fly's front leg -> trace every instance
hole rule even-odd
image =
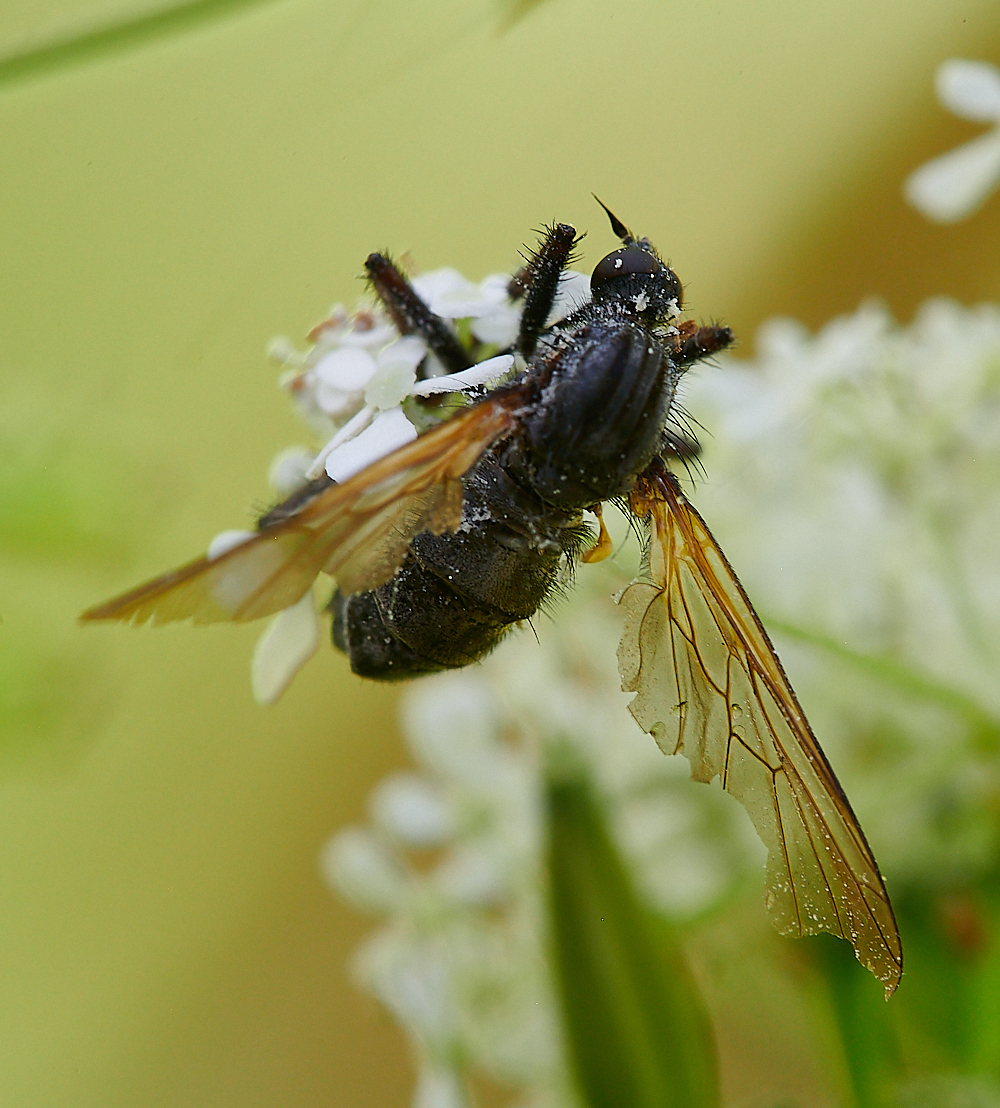
[[[716,325],[706,326],[699,326],[693,321],[687,321],[679,326],[673,349],[670,353],[671,360],[677,365],[684,367],[729,347],[735,341],[731,328]]]
[[[734,341],[733,332],[727,327],[717,325],[701,326],[690,320],[677,325],[676,332],[668,342],[669,360],[680,370],[686,370],[691,364],[729,347]],[[674,425],[664,428],[660,457],[668,459],[674,459],[687,466],[693,463],[697,466],[702,447],[687,425],[687,420],[682,411],[678,408],[674,413]],[[677,426],[679,416],[681,425]]]
[[[552,308],[562,272],[571,259],[571,251],[578,241],[574,227],[567,224],[556,224],[546,230],[544,238],[525,266],[511,283],[511,294],[514,299],[524,295],[524,304],[516,347],[517,351],[527,358],[532,354]]]

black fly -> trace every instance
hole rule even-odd
[[[609,212],[620,246],[600,261],[591,275],[591,299],[558,323],[547,322],[577,235],[568,224],[553,225],[508,291],[524,304],[513,352],[523,360],[517,376],[339,484],[320,477],[260,519],[257,534],[217,557],[202,558],[84,613],[83,620],[247,621],[285,609],[305,596],[320,572],[334,577],[333,638],[358,674],[387,681],[470,664],[488,654],[513,623],[533,616],[573,559],[595,560],[609,551],[605,532],[587,552],[582,512],[616,499],[649,528],[648,558],[642,574],[618,598],[625,617],[618,657],[623,689],[635,693],[628,709],[666,753],[684,753],[698,781],[719,780],[745,807],[768,850],[767,907],[782,934],[801,935],[827,931],[847,939],[890,994],[901,979],[902,953],[893,913],[877,864],[853,812],[802,711],[761,622],[727,560],[669,467],[697,459],[697,448],[675,400],[679,380],[691,364],[732,344],[729,328],[681,322],[682,284],[645,238],[637,238]],[[373,253],[366,264],[372,286],[402,334],[419,334],[449,373],[466,371],[474,360],[447,323],[431,311],[389,259]]]
[[[599,261],[591,278],[591,301],[554,326],[546,327],[562,274],[578,241],[573,226],[554,224],[511,285],[523,300],[520,330],[513,349],[528,360],[517,386],[525,393],[514,432],[489,450],[465,478],[463,516],[456,532],[416,534],[399,572],[376,590],[349,595],[338,589],[331,603],[334,643],[350,657],[352,669],[362,676],[390,680],[472,663],[490,652],[511,625],[534,615],[556,584],[565,561],[577,558],[588,535],[581,512],[631,492],[638,476],[659,453],[688,460],[698,448],[670,419],[678,380],[687,367],[733,342],[729,328],[674,324],[682,307],[682,285],[646,239],[638,239],[608,210],[613,230],[624,245]],[[449,370],[467,368],[454,355],[455,340],[446,323],[431,313],[391,262],[376,253],[365,263],[375,289],[400,331],[420,334]]]

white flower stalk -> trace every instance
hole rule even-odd
[[[309,428],[324,444],[318,450],[292,446],[273,461],[269,477],[275,491],[284,497],[323,473],[340,483],[417,437],[418,431],[402,407],[409,398],[477,390],[495,384],[514,369],[515,358],[508,353],[486,358],[467,370],[448,375],[420,337],[400,334],[383,308],[367,302],[351,313],[340,303],[308,334],[312,346],[300,353],[286,338],[273,341],[270,352],[286,369],[280,382]],[[416,276],[411,285],[432,310],[475,339],[484,355],[511,346],[516,338],[522,305],[508,298],[509,275],[491,275],[476,285],[451,268]],[[296,604],[275,616],[256,647],[250,670],[254,698],[263,705],[277,701],[323,639],[313,589]],[[549,322],[560,320],[589,297],[589,277],[570,271],[561,283]],[[209,556],[218,556],[250,532],[225,532],[212,543]],[[421,365],[426,379],[416,380]]]
[[[978,122],[995,124],[989,132],[923,165],[908,177],[904,185],[904,195],[909,202],[929,219],[942,223],[956,222],[975,212],[1000,183],[1000,69],[987,63],[954,59],[941,63],[936,76],[936,91],[943,106],[959,116]]]

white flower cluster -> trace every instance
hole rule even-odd
[[[721,371],[703,370],[684,396],[689,411],[711,429],[704,460],[710,479],[697,493],[697,502],[775,636],[793,682],[892,881],[949,880],[982,872],[999,845],[993,809],[1000,791],[1000,685],[996,680],[1000,643],[1000,310],[991,305],[968,309],[942,299],[926,304],[909,327],[898,326],[878,305],[868,305],[811,336],[797,323],[776,320],[762,329],[753,363],[726,361]]]
[[[448,375],[420,336],[400,334],[383,308],[367,302],[351,313],[340,303],[309,333],[310,347],[301,353],[286,339],[274,340],[270,354],[286,368],[280,382],[311,431],[326,443],[318,452],[302,445],[282,452],[273,462],[268,478],[277,493],[286,497],[308,480],[324,474],[341,483],[384,456],[414,440],[419,433],[402,406],[408,398],[472,390],[496,383],[516,366],[511,354],[488,356],[511,346],[517,337],[522,305],[508,297],[509,275],[490,275],[476,286],[453,269],[445,268],[414,277],[412,287],[430,308],[476,342],[484,359],[470,369]],[[297,604],[276,615],[257,644],[251,668],[253,695],[262,705],[275,702],[319,646],[321,635],[312,589]],[[561,282],[547,323],[557,322],[589,298],[589,277],[569,271]],[[213,540],[208,556],[218,556],[253,532],[227,530]],[[417,370],[422,364],[425,378],[417,381]]]
[[[394,1012],[413,1037],[423,1069],[415,1106],[464,1107],[461,1074],[471,1068],[523,1090],[523,1104],[539,1108],[567,1108],[576,1102],[566,1088],[555,996],[548,976],[542,875],[544,842],[541,768],[548,744],[572,743],[603,794],[617,839],[650,903],[674,918],[689,918],[708,909],[748,871],[762,872],[763,850],[742,811],[719,791],[691,783],[686,761],[665,758],[629,717],[614,658],[621,622],[611,598],[633,575],[615,564],[581,567],[578,591],[553,621],[508,640],[479,667],[420,681],[406,699],[406,732],[420,771],[386,780],[371,798],[372,825],[343,831],[328,846],[322,863],[332,882],[366,908],[389,918],[358,955],[361,982]],[[450,1090],[433,1101],[420,1099],[430,1087]]]
[[[1000,791],[1000,688],[995,681],[1000,623],[1000,309],[927,304],[912,326],[900,327],[878,306],[867,306],[812,336],[796,323],[777,321],[762,330],[757,359],[698,370],[685,395],[686,408],[707,426],[705,465],[709,477],[692,494],[772,628],[804,702],[894,886],[974,875],[996,855],[995,803]],[[385,781],[372,798],[372,824],[337,835],[324,854],[324,872],[359,904],[388,918],[357,959],[360,979],[396,1013],[413,1038],[422,1064],[417,1108],[465,1108],[462,1074],[470,1066],[524,1090],[525,1104],[550,1108],[568,1103],[554,999],[544,955],[542,768],[546,744],[572,742],[605,800],[616,839],[650,903],[677,919],[707,912],[747,874],[760,874],[763,852],[740,808],[719,790],[691,783],[686,760],[664,757],[629,718],[613,659],[621,618],[607,598],[633,575],[614,560],[581,568],[576,591],[537,632],[510,639],[479,667],[414,684],[406,701],[406,729],[419,771]]]
[[[284,339],[272,344],[272,354],[294,368],[281,379],[307,424],[329,441],[304,472],[306,477],[317,477],[325,470],[334,480],[343,481],[384,455],[416,438],[416,430],[400,408],[404,398],[477,387],[504,375],[514,363],[511,355],[487,359],[470,370],[448,376],[421,336],[401,336],[381,307],[366,306],[351,314],[338,303],[327,319],[311,331],[312,347],[301,355]],[[521,308],[507,297],[508,277],[493,274],[476,287],[451,268],[416,277],[412,287],[443,319],[463,321],[474,339],[493,349],[509,347],[516,338]],[[424,363],[426,380],[417,382],[417,367]]]
[[[987,63],[954,59],[943,62],[936,73],[936,90],[941,104],[955,114],[973,121],[995,125],[990,131],[920,167],[909,176],[904,186],[904,194],[909,202],[931,220],[943,223],[955,222],[975,212],[1000,182],[1000,69]]]

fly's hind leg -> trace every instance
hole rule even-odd
[[[418,295],[395,264],[383,254],[373,252],[366,261],[365,266],[372,288],[384,305],[398,330],[404,335],[416,334],[423,338],[449,374],[470,368],[473,362],[446,321],[435,313]]]

